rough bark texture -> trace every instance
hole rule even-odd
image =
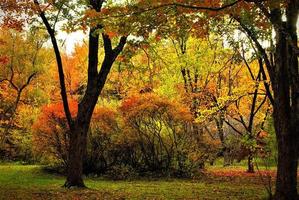
[[[82,128],[76,127],[77,129],[73,132],[71,133],[70,138],[69,159],[67,165],[68,163],[67,179],[64,186],[68,188],[75,187],[85,187],[82,177],[83,165],[83,158],[85,153],[87,137],[87,133],[83,133],[85,132],[81,129]]]
[[[297,188],[297,178],[298,156],[298,123],[299,125],[298,114],[299,111],[298,106],[298,61],[297,56],[294,51],[293,45],[297,46],[296,28],[291,24],[292,20],[289,18],[287,24],[283,23],[282,29],[276,29],[276,39],[277,45],[275,55],[275,79],[272,83],[274,94],[274,124],[277,138],[278,148],[278,155],[277,178],[276,184],[275,199],[284,200],[293,200],[298,199]],[[288,40],[291,35],[292,39],[292,44]]]

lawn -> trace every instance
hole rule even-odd
[[[94,179],[90,178],[84,179],[88,189],[73,189],[69,190],[61,187],[64,182],[64,177],[55,175],[47,174],[41,169],[41,166],[31,165],[0,165],[0,199],[6,200],[15,199],[29,200],[34,199],[40,199],[44,200],[49,199],[71,199],[75,200],[84,199],[212,199],[266,199],[267,194],[259,173],[252,175],[245,173],[245,168],[240,166],[227,168],[217,167],[209,168],[203,177],[195,180],[189,179],[169,179],[149,180],[145,179],[130,181],[114,181],[101,178]],[[273,176],[275,171],[270,171]],[[267,172],[263,171],[264,175]]]

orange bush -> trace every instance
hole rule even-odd
[[[51,157],[55,159],[61,160],[66,166],[67,162],[67,155],[69,135],[67,121],[64,112],[63,105],[60,101],[59,103],[55,103],[47,105],[42,108],[41,113],[37,120],[33,125],[33,144],[35,153],[40,154],[47,157]],[[69,105],[72,116],[76,115],[77,111],[77,101],[70,101]]]

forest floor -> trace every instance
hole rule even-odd
[[[223,200],[228,199],[266,199],[267,195],[265,185],[269,176],[275,177],[275,173],[274,169],[268,170],[262,170],[253,174],[249,174],[245,172],[245,167],[230,167],[224,168],[219,166],[213,167],[209,167],[206,171],[205,175],[198,179],[161,179],[155,180],[143,179],[127,181],[114,181],[101,178],[86,178],[85,181],[88,189],[65,189],[61,187],[64,182],[64,177],[45,173],[41,166],[31,165],[23,165],[7,164],[5,165],[0,165],[0,199],[11,200],[19,199],[26,200],[39,199],[43,200],[54,199],[63,200],[108,199],[160,199],[207,199],[214,200],[219,199]]]

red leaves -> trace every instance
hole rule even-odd
[[[259,176],[269,177],[267,176],[275,177],[276,172],[272,170],[259,170],[258,172],[254,173],[249,173],[244,170],[246,169],[225,169],[223,170],[219,170],[211,171],[211,174],[218,177],[253,177],[261,177]]]
[[[21,31],[23,28],[25,21],[21,19],[14,19],[8,16],[5,16],[3,19],[3,20],[1,25],[6,28],[11,29],[13,29],[17,31]]]
[[[6,65],[9,61],[9,60],[8,56],[0,56],[0,64],[2,65]]]

